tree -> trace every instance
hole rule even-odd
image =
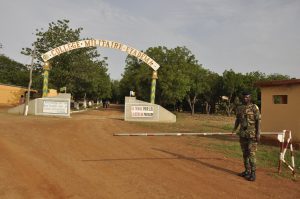
[[[50,60],[50,61],[52,67],[49,74],[49,86],[58,90],[62,87],[67,87],[67,90],[72,93],[75,99],[79,99],[85,96],[91,99],[102,98],[108,98],[111,94],[110,79],[107,73],[107,65],[105,59],[99,60],[100,55],[99,55],[95,47],[85,48],[73,50],[55,57]],[[46,31],[37,29],[36,34],[37,40],[33,43],[36,47],[36,52],[39,62],[43,62],[40,55],[54,48],[70,42],[80,40],[80,35],[82,28],[73,29],[69,27],[69,20],[59,20],[56,22],[51,22],[48,29]],[[23,48],[22,53],[26,55],[30,55],[33,49],[29,48]],[[38,64],[39,67],[35,67],[35,71],[41,76],[42,71],[41,64]]]
[[[288,75],[284,75],[276,73],[275,73],[268,75],[266,78],[266,80],[286,80],[291,79]]]
[[[111,101],[116,103],[117,105],[120,101],[121,102],[120,84],[120,81],[118,80],[111,80],[111,91],[112,95],[111,97]]]
[[[157,100],[159,104],[164,105],[171,105],[175,106],[177,101],[182,101],[186,97],[186,93],[190,90],[190,80],[188,74],[190,64],[195,64],[196,62],[194,55],[192,55],[191,51],[184,47],[177,47],[173,49],[168,49],[165,47],[158,47],[156,48],[149,48],[146,52],[147,54],[159,63],[161,67],[158,71],[158,76],[159,78],[157,84]]]
[[[122,74],[122,78],[120,81],[120,95],[124,97],[124,96],[128,96],[130,91],[135,91],[136,95],[136,97],[140,99],[145,101],[149,101],[150,99],[150,89],[152,73],[153,70],[147,65],[135,57],[128,55],[126,59],[126,64],[124,74]]]
[[[190,89],[187,93],[187,100],[191,110],[191,114],[194,115],[195,109],[195,105],[201,95],[203,95],[208,89],[209,91],[208,77],[209,71],[201,67],[203,66],[196,64],[191,64],[188,71],[190,82]]]
[[[243,80],[243,85],[241,89],[241,91],[246,91],[250,93],[251,93],[251,98],[254,104],[260,104],[259,100],[260,92],[260,88],[256,87],[255,84],[257,82],[265,79],[266,77],[266,75],[265,74],[258,71],[253,71],[255,72],[245,73],[247,74],[243,75],[242,82]],[[241,94],[240,92],[239,94]]]
[[[208,72],[206,81],[208,86],[204,93],[202,94],[205,107],[205,112],[206,114],[210,114],[212,111],[214,114],[216,107],[215,109],[216,103],[220,101],[220,96],[222,96],[223,89],[222,91],[223,84],[222,81],[222,77],[220,76],[216,73],[209,71]]]
[[[2,83],[15,85],[20,86],[27,86],[28,82],[28,76],[29,72],[27,67],[22,64],[15,61],[3,55],[0,55],[0,82]]]
[[[165,106],[170,105],[175,106],[176,102],[183,100],[186,96],[187,92],[190,88],[189,78],[187,73],[189,65],[195,61],[194,57],[188,49],[184,47],[177,47],[173,49],[169,49],[165,47],[160,46],[158,47],[152,47],[147,49],[145,53],[150,57],[156,61],[161,66],[158,71],[158,78],[156,86],[156,103]],[[152,74],[152,69],[144,63],[131,56],[127,56],[126,60],[126,64],[125,71],[120,82],[120,87],[122,91],[122,95],[127,94],[127,96],[130,90],[135,91],[137,97],[143,100],[149,101],[150,97],[150,89]]]
[[[227,71],[226,69],[223,73],[223,95],[227,96],[226,102],[224,103],[226,110],[227,115],[230,116],[232,111],[233,110],[235,106],[234,101],[236,101],[235,99],[238,95],[238,91],[242,86],[243,75],[240,73],[236,73],[232,70]]]

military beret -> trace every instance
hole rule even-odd
[[[247,91],[243,91],[242,94],[244,96],[251,95],[251,93]]]

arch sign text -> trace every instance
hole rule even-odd
[[[118,42],[107,40],[101,40],[92,39],[88,40],[83,40],[77,41],[62,45],[51,50],[42,55],[42,59],[45,61],[52,59],[52,58],[61,54],[75,49],[87,47],[102,47],[116,49],[127,53],[128,54],[133,56],[141,60],[151,67],[152,69],[156,71],[160,66],[152,59],[144,53],[134,48],[124,44]]]

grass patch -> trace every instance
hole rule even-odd
[[[232,130],[234,126],[231,124],[226,124],[222,126],[222,129],[226,131],[232,131]]]
[[[222,142],[224,143],[214,142],[216,143],[211,143],[207,145],[208,149],[218,152],[219,152],[223,153],[226,157],[237,158],[242,158],[242,152],[241,152],[239,144],[234,142]]]
[[[242,161],[242,153],[239,142],[238,140],[232,141],[221,140],[218,138],[211,137],[209,141],[204,141],[197,137],[199,143],[195,144],[196,140],[192,145],[196,147],[203,147],[211,151],[217,152],[223,154],[225,157],[238,159]],[[272,170],[277,170],[280,150],[279,147],[265,145],[259,144],[258,149],[256,153],[256,160],[258,168],[272,168]],[[275,173],[269,174],[275,177],[280,177],[291,178],[291,170],[287,168],[287,166],[283,164],[282,167],[282,173],[280,174]],[[296,174],[300,169],[300,151],[294,151]],[[291,166],[291,157],[289,151],[285,155],[285,159]]]
[[[267,168],[271,166],[272,167],[276,167],[278,166],[279,154],[280,152],[279,147],[270,146],[262,145],[258,145],[258,150],[256,153],[258,167],[259,166]],[[209,149],[228,155],[230,157],[237,157],[242,158],[242,155],[240,146],[238,142],[222,142],[217,140],[213,143],[210,143],[207,145]],[[294,151],[296,169],[300,169],[299,164],[300,166],[300,152],[298,151]],[[286,153],[285,158],[286,162],[291,162],[291,158],[290,153]]]
[[[207,132],[231,132],[234,124],[235,118],[231,117],[216,115],[195,114],[193,117],[188,113],[176,113],[177,117],[177,123],[137,123],[149,129],[149,132],[192,132],[196,133]],[[242,161],[242,154],[237,136],[208,136],[200,137],[190,137],[189,141],[189,145],[196,147],[200,147],[205,148],[208,150],[213,151],[224,154],[227,157],[239,159]],[[277,170],[279,157],[279,147],[260,144],[258,146],[258,150],[256,154],[257,160],[257,166],[261,168],[271,168]],[[300,170],[300,151],[295,151],[295,158],[296,172]],[[282,172],[279,176],[291,178],[291,174],[290,170],[283,164]],[[291,162],[289,150],[286,154],[286,161]]]
[[[194,133],[199,132],[197,133],[206,132],[231,132],[233,128],[234,118],[225,116],[213,115],[199,114],[195,114],[193,117],[191,114],[187,113],[176,113],[177,120],[176,123],[147,123],[139,122],[139,125],[146,127],[151,129],[152,132],[192,132]]]
[[[270,146],[262,145],[258,145],[258,150],[256,154],[257,158],[257,164],[258,166],[267,168],[268,167],[276,167],[278,166],[279,154],[280,152],[279,147]]]

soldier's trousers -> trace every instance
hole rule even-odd
[[[254,138],[250,138],[240,137],[240,144],[243,155],[243,158],[244,162],[245,170],[250,171],[255,171],[256,169],[256,159],[255,155],[257,150],[257,143],[255,139]]]

